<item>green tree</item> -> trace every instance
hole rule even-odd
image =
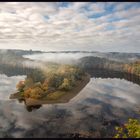
[[[125,125],[121,127],[116,127],[116,128],[117,134],[116,132],[115,138],[140,138],[140,121],[136,119],[129,119],[127,123],[123,124]]]
[[[50,74],[47,79],[46,79],[44,84],[49,85],[47,86],[57,88],[62,84],[63,80],[63,76],[61,75],[54,74]]]
[[[64,78],[63,82],[59,87],[59,89],[64,90],[70,90],[72,87],[70,81],[66,78]]]

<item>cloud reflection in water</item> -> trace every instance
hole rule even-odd
[[[91,78],[90,82],[85,86],[85,88],[68,103],[64,103],[51,105],[44,105],[40,109],[29,112],[24,108],[24,104],[19,103],[15,100],[6,100],[10,94],[14,89],[16,82],[23,78],[22,76],[18,77],[18,76],[11,77],[1,76],[0,97],[1,101],[0,102],[0,137],[59,137],[63,136],[59,134],[65,134],[77,132],[87,132],[92,133],[92,137],[101,137],[99,136],[105,137],[113,135],[113,129],[115,125],[119,122],[120,123],[130,117],[139,117],[135,112],[137,108],[140,104],[140,98],[139,100],[140,92],[140,86],[132,83],[125,80],[121,80],[116,78],[113,79],[109,78],[105,79],[97,78]],[[110,121],[111,125],[107,122]]]

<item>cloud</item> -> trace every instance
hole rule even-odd
[[[134,47],[134,51],[140,51],[138,38],[140,33],[134,31],[138,31],[140,27],[139,25],[140,21],[139,19],[140,11],[140,7],[139,3],[114,3],[116,2],[108,3],[78,2],[72,3],[73,2],[55,3],[48,3],[38,2],[40,3],[30,2],[29,3],[23,2],[22,4],[18,2],[1,2],[0,5],[0,48],[9,48],[9,45],[12,45],[11,48],[17,48],[50,50],[87,50],[87,47],[89,50],[102,51],[123,51],[122,46],[127,50],[131,52],[133,50],[130,48]],[[124,36],[122,33],[127,29]],[[122,35],[123,40],[120,40]],[[133,36],[131,34],[133,31]],[[126,46],[122,45],[126,44]]]
[[[12,92],[13,94],[16,90],[16,85],[20,79],[21,80],[22,80],[26,77],[24,76],[15,76],[9,77],[3,74],[0,74],[0,80],[1,78],[0,85],[0,100],[5,100],[9,99],[9,96]]]

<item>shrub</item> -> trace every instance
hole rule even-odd
[[[140,138],[140,122],[136,119],[129,119],[128,122],[121,127],[116,127],[117,132],[115,136],[115,138]]]

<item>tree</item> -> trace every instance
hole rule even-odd
[[[49,87],[47,81],[46,79],[42,85],[42,89],[45,91],[47,91]]]
[[[76,81],[75,82],[75,78],[74,75],[71,74],[69,78],[69,80],[72,86],[74,86]]]
[[[63,76],[62,75],[54,74],[50,74],[46,80],[45,79],[44,86],[45,84],[49,87],[52,87],[57,88],[62,84],[63,80]]]
[[[26,78],[25,81],[25,88],[28,88],[33,86],[34,85],[33,80],[33,79],[29,77],[30,78]]]
[[[40,99],[42,96],[43,98],[44,92],[41,88],[37,87],[34,88],[30,88],[24,91],[24,96],[25,98],[29,98]]]
[[[39,69],[34,69],[31,73],[27,75],[27,78],[31,78],[33,81],[34,82],[43,82],[45,80],[45,76],[43,72],[44,71],[42,71]]]
[[[59,87],[59,89],[64,90],[70,90],[72,87],[70,81],[66,78],[64,78],[63,82]]]
[[[31,98],[33,98],[38,99],[42,97],[44,92],[41,88],[37,87],[31,90]]]
[[[16,86],[17,89],[21,92],[23,92],[23,88],[25,87],[25,81],[20,81]]]
[[[117,132],[115,136],[115,138],[140,138],[140,124],[139,120],[135,119],[129,119],[127,123],[126,123],[121,127],[116,127]]]
[[[25,90],[24,93],[24,97],[26,98],[30,98],[31,96],[31,90],[33,89],[29,88]]]

